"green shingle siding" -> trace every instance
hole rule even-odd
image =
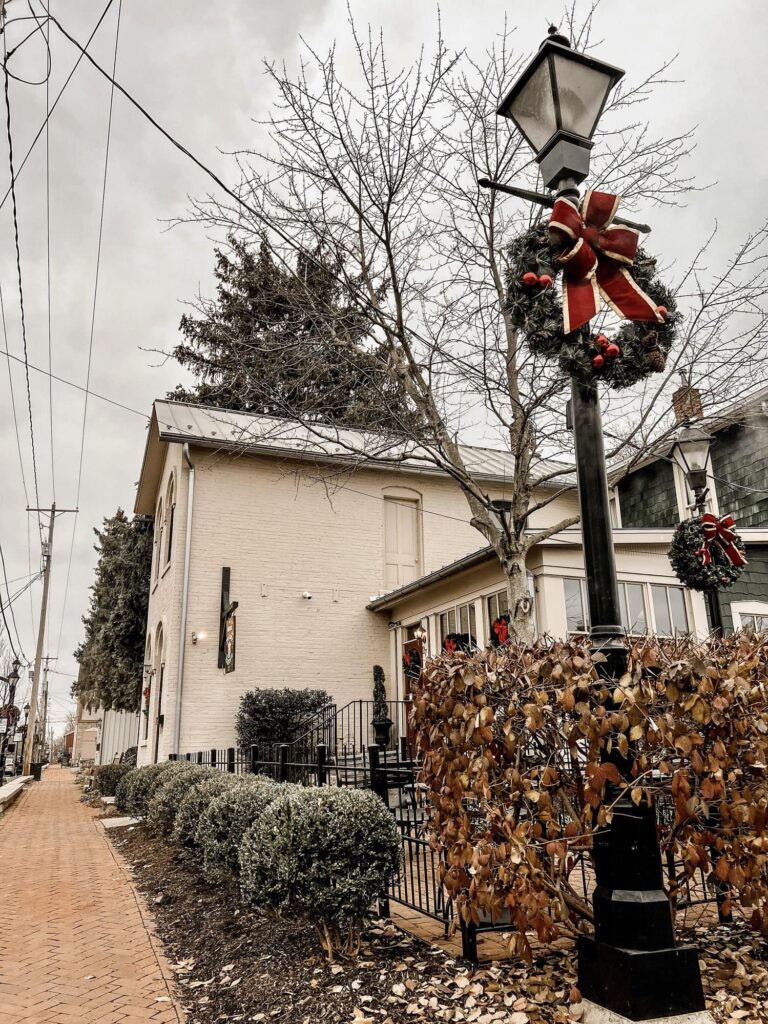
[[[652,528],[674,527],[679,521],[672,466],[669,462],[659,460],[640,469],[621,481],[619,488],[619,500],[623,527]]]
[[[749,544],[747,548],[747,557],[749,563],[741,577],[729,588],[720,592],[720,600],[724,626],[727,632],[733,628],[733,621],[730,608],[731,603],[750,602],[760,601],[768,603],[768,545],[759,545]]]
[[[734,487],[720,481],[726,480],[734,484],[768,491],[768,419],[760,414],[745,425],[738,425],[718,432],[712,446],[711,456],[721,514],[732,513],[740,528],[768,526],[768,493],[760,494]]]

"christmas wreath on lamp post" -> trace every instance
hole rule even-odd
[[[587,193],[580,207],[564,197],[556,200],[549,223],[536,225],[514,239],[509,248],[507,309],[513,323],[525,336],[531,351],[558,360],[561,370],[584,383],[599,381],[616,390],[630,387],[650,374],[664,369],[680,317],[671,290],[656,276],[656,262],[638,248],[638,231],[613,222],[621,197],[593,191]],[[619,316],[628,318],[611,337],[601,332],[591,333],[581,330],[598,312],[603,300]],[[562,299],[555,284],[562,274]]]
[[[731,586],[741,575],[747,563],[744,544],[734,529],[734,518],[728,514],[719,519],[713,513],[705,513],[683,521],[676,528],[669,554],[671,564],[680,582],[690,589],[707,592],[716,591]]]

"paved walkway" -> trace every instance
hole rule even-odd
[[[131,884],[127,867],[112,848],[92,810],[79,802],[80,789],[73,784],[70,771],[53,766],[44,771],[42,783],[31,783],[0,823],[0,1024],[180,1024],[184,1018],[173,999],[168,980],[172,974],[160,951],[159,941],[151,932],[150,916]]]

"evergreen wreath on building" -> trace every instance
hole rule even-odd
[[[741,575],[747,563],[744,544],[733,528],[734,522],[732,516],[724,516],[720,519],[710,513],[682,521],[676,528],[669,554],[670,561],[677,577],[686,587],[699,591],[717,591],[731,586]]]
[[[640,249],[630,270],[633,281],[655,304],[661,319],[653,322],[626,320],[610,337],[600,332],[588,333],[585,329],[565,332],[561,294],[556,286],[560,270],[551,250],[547,223],[541,223],[529,229],[514,240],[508,248],[507,307],[513,325],[520,330],[532,352],[557,360],[562,371],[583,383],[600,381],[616,391],[628,388],[655,372],[663,372],[681,318],[671,291],[656,274],[656,262]]]

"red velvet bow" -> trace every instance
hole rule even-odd
[[[563,308],[565,333],[571,333],[588,322],[598,313],[602,297],[618,316],[635,321],[663,321],[656,305],[647,294],[640,289],[626,268],[634,263],[638,245],[638,230],[623,226],[610,226],[620,203],[620,197],[606,193],[588,191],[579,209],[569,199],[559,198],[554,205],[548,229],[564,244],[575,243],[556,260],[563,268]]]
[[[509,635],[508,626],[508,620],[504,617],[500,617],[494,621],[493,628],[498,644],[502,645],[506,643]]]
[[[456,642],[453,638],[447,637],[444,642],[444,646],[447,653],[452,654],[456,652],[457,646]]]
[[[735,522],[731,515],[724,515],[719,521],[713,513],[703,513],[702,518],[702,526],[704,537],[703,546],[695,553],[700,556],[704,567],[712,563],[711,544],[716,542],[729,562],[733,565],[741,567],[747,565],[747,559],[734,542],[737,536],[733,529]]]

